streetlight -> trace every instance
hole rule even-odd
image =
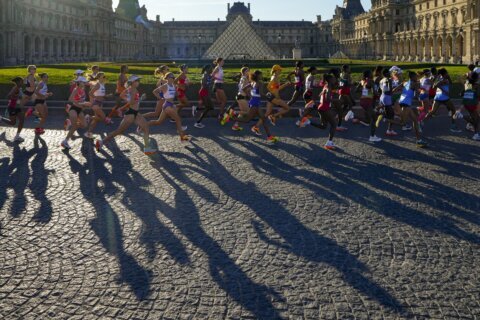
[[[367,60],[367,40],[368,36],[366,31],[365,30],[363,36],[365,49],[364,54],[364,60]]]
[[[464,30],[462,26],[459,30],[460,35],[462,36],[460,46],[460,64],[463,64],[463,53],[464,55],[463,51],[464,41],[463,34]]]

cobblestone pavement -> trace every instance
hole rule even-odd
[[[205,130],[189,129],[195,138],[192,143],[181,145],[171,123],[152,130],[160,153],[148,158],[141,153],[142,138],[131,131],[97,154],[90,141],[77,138],[70,153],[64,153],[58,146],[65,132],[51,129],[40,139],[34,140],[32,130],[25,131],[26,142],[19,145],[10,142],[15,131],[3,126],[0,130],[0,319],[223,319],[278,319],[359,319],[398,318],[471,319],[480,316],[480,198],[480,144],[470,140],[471,133],[450,134],[446,117],[438,117],[426,126],[430,144],[429,149],[416,149],[411,133],[373,145],[367,142],[368,128],[351,125],[349,132],[339,134],[336,143],[342,148],[334,152],[323,150],[326,132],[315,128],[296,129],[291,120],[284,119],[272,130],[282,138],[280,143],[272,147],[245,130],[238,134],[209,120]],[[57,116],[50,120],[52,127],[61,127],[62,119]]]

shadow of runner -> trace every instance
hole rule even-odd
[[[106,191],[99,186],[99,182],[103,182],[106,189],[112,187],[109,192],[115,190],[110,180],[111,175],[105,165],[106,161],[95,156],[90,142],[84,142],[81,149],[86,148],[92,149],[92,152],[86,154],[86,162],[83,166],[67,152],[63,152],[67,155],[72,172],[78,174],[81,191],[85,200],[89,201],[93,206],[95,210],[96,216],[90,223],[92,229],[97,235],[102,245],[107,252],[116,256],[120,269],[119,282],[128,284],[138,300],[143,300],[147,298],[150,292],[151,272],[140,265],[131,254],[125,251],[122,228],[117,215],[106,199],[105,196]]]
[[[206,178],[211,175],[215,177],[212,181],[231,198],[249,207],[257,216],[261,220],[276,232],[287,244],[287,250],[300,257],[312,262],[328,264],[338,270],[347,284],[359,292],[387,308],[404,316],[410,315],[403,305],[387,291],[364,275],[363,273],[368,272],[368,268],[346,249],[330,239],[320,235],[316,232],[304,226],[293,214],[288,211],[278,202],[259,191],[255,184],[243,182],[237,179],[212,155],[196,144],[192,143],[195,148],[188,149],[193,153],[200,151],[208,160],[198,164],[204,170],[210,173]],[[163,167],[178,178],[182,178],[181,169],[177,167],[173,171],[172,165]],[[230,148],[225,145],[221,145],[225,150]]]
[[[32,175],[32,179],[29,187],[35,199],[40,202],[40,207],[37,212],[33,217],[33,220],[42,223],[47,223],[51,220],[52,214],[52,204],[46,194],[48,187],[48,175],[55,172],[55,170],[48,170],[44,167],[48,156],[48,147],[45,141],[37,135],[34,140],[34,147],[31,151],[35,152],[35,156],[31,163]],[[40,142],[41,147],[38,146]]]
[[[208,256],[210,273],[213,279],[218,285],[222,289],[233,299],[243,307],[253,313],[256,319],[279,319],[280,315],[272,304],[271,299],[280,300],[281,298],[274,290],[262,285],[253,282],[233,260],[229,256],[216,241],[205,232],[201,224],[198,210],[195,204],[184,188],[178,185],[170,175],[190,186],[190,180],[184,173],[178,164],[168,160],[159,153],[156,160],[151,163],[152,167],[159,171],[164,178],[175,190],[176,210],[162,211],[190,241]],[[191,188],[197,191],[195,185]],[[200,194],[204,191],[200,189]]]

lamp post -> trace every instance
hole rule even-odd
[[[199,60],[202,56],[201,47],[201,41],[203,37],[203,35],[202,34],[198,34],[197,37],[199,46],[198,48],[199,56]]]
[[[282,34],[279,33],[277,36],[277,37],[279,44],[279,55],[281,59],[282,53],[281,43],[282,39]]]
[[[464,54],[463,50],[464,42],[463,33],[464,31],[462,26],[459,30],[460,35],[462,36],[460,46],[460,64],[463,64],[463,56]]]
[[[367,40],[368,36],[366,31],[365,30],[363,35],[364,43],[364,47],[365,45],[364,52],[364,60],[367,60]]]

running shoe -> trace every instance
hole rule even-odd
[[[476,141],[480,141],[480,134],[477,133],[471,138]]]
[[[260,130],[257,126],[253,126],[251,129],[252,132],[258,136],[261,136],[262,134],[260,131]]]
[[[200,129],[205,128],[205,125],[201,123],[199,123],[198,122],[194,124],[194,128],[195,127]]]
[[[466,130],[469,131],[474,132],[475,130],[474,126],[470,123],[468,122],[466,126]]]
[[[416,146],[420,148],[423,148],[427,146],[427,144],[424,140],[420,139],[416,141]]]
[[[99,152],[100,152],[100,151],[103,146],[103,140],[99,139],[101,140],[97,140],[95,144],[96,151]]]
[[[194,105],[193,107],[192,105],[192,116],[195,117],[198,109],[198,107]]]
[[[21,136],[17,135],[14,137],[14,142],[20,142],[18,143],[24,142],[24,140]]]
[[[402,127],[402,131],[408,131],[412,130],[412,126],[408,124],[407,124]]]
[[[364,126],[368,127],[371,125],[369,123],[359,120],[359,123]]]
[[[346,115],[345,114],[344,120],[347,122],[351,120],[355,120],[353,111],[349,110]]]
[[[137,134],[141,135],[142,134],[142,130],[140,126],[137,126],[136,131]]]
[[[300,125],[298,125],[302,128],[303,128],[311,124],[311,122],[309,118],[305,117],[304,116],[300,122]]]
[[[272,126],[276,126],[276,119],[273,115],[269,115],[268,118],[270,122],[272,125]]]
[[[335,145],[333,142],[334,141],[329,140],[329,142],[328,140],[324,146],[325,149],[330,150],[334,150],[336,146]]]
[[[184,125],[186,126],[182,126],[181,130],[182,128],[182,131],[186,131],[188,128],[188,126]]]
[[[157,150],[153,148],[149,147],[144,147],[144,154],[147,155],[151,155],[157,152]]]
[[[68,114],[71,108],[71,105],[70,104],[66,104],[65,109],[66,113]]]
[[[225,113],[222,118],[220,122],[222,126],[223,126],[230,121],[230,117],[228,113]]]
[[[455,124],[452,124],[450,128],[450,131],[454,133],[458,133],[462,132],[462,130],[458,128],[459,127]]]
[[[169,122],[171,123],[175,123],[177,122],[173,119],[170,119]]]
[[[106,117],[104,121],[106,123],[104,124],[111,125],[114,123],[110,117]]]
[[[242,127],[237,124],[235,124],[232,126],[232,130],[237,131],[242,131],[243,129]]]
[[[273,144],[278,142],[279,140],[279,138],[274,136],[269,136],[267,139],[267,143]]]
[[[383,119],[383,115],[379,115],[375,124],[377,128],[379,127],[381,122]]]
[[[93,139],[94,137],[93,133],[89,132],[85,132],[84,137],[88,139]]]
[[[301,122],[300,120],[297,120],[296,123],[295,123],[298,128],[299,126],[300,128]]]
[[[298,111],[299,113],[299,117],[302,118],[303,118],[304,110],[300,108]]]
[[[191,136],[189,135],[182,135],[180,138],[181,142],[189,142],[191,140]]]
[[[67,140],[63,140],[61,143],[61,147],[65,149],[71,149],[71,146],[69,145]]]
[[[375,135],[373,137],[372,135],[369,139],[370,142],[379,142],[383,140]]]
[[[387,136],[396,136],[399,134],[393,130],[387,130],[386,133]]]
[[[348,130],[349,129],[343,126],[337,126],[336,129],[337,132],[344,132]]]
[[[70,119],[66,119],[64,122],[64,129],[65,131],[69,131],[71,127],[72,124]]]
[[[228,110],[228,114],[231,119],[232,119],[236,118],[236,114],[234,109],[232,108]]]
[[[31,107],[29,107],[26,112],[25,115],[26,118],[30,117],[33,113],[34,109]]]

